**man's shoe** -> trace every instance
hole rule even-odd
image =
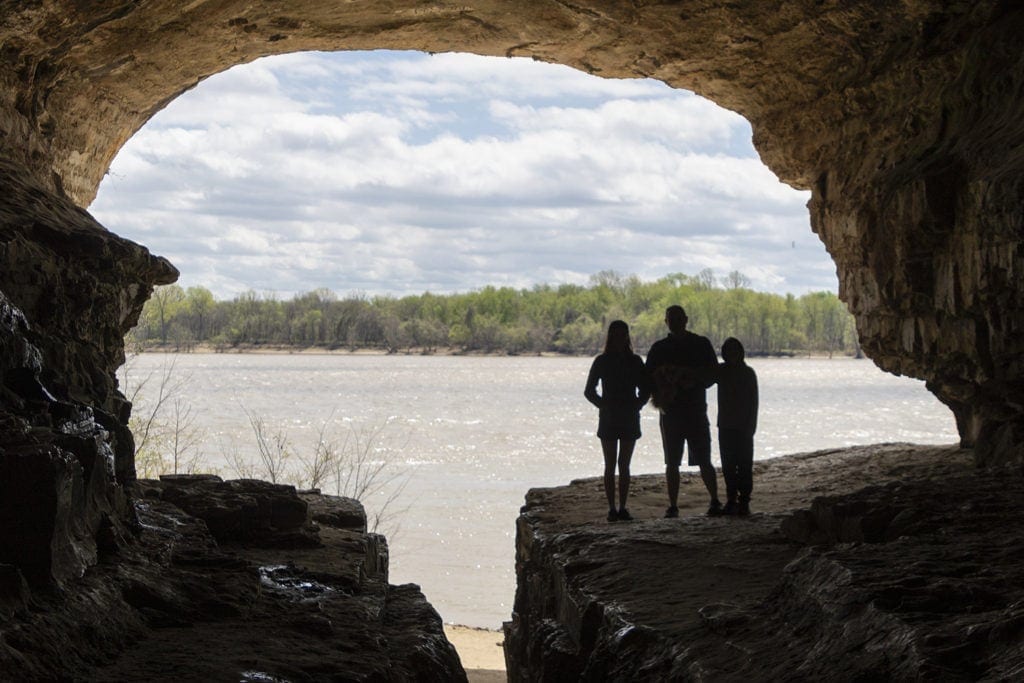
[[[737,514],[740,516],[748,516],[751,514],[749,502],[740,502],[738,505]]]
[[[730,499],[721,510],[721,514],[730,516],[738,514],[739,507],[736,501]]]
[[[666,509],[664,516],[666,518],[678,518],[679,514],[678,506],[671,506]]]
[[[617,517],[619,521],[632,521],[633,517],[626,508],[622,508],[618,510]]]
[[[706,514],[709,516],[721,516],[723,513],[723,509],[721,503],[716,499],[711,502],[709,506],[708,510]]]
[[[608,511],[607,520],[609,522],[615,522],[620,519],[619,514],[616,510],[612,509]]]

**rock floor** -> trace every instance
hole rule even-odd
[[[415,585],[388,585],[388,551],[384,537],[366,533],[361,507],[347,499],[296,495],[292,488],[253,481],[217,481],[173,483],[139,482],[134,506],[139,521],[136,538],[58,594],[36,593],[6,621],[0,621],[0,680],[300,682],[307,681],[466,681],[457,653],[444,635],[442,620]],[[319,526],[308,523],[307,503]]]
[[[746,518],[704,516],[708,498],[698,477],[684,478],[680,519],[662,519],[665,503],[663,476],[637,477],[629,506],[636,521],[607,523],[600,480],[590,478],[562,488],[531,490],[518,525],[518,588],[514,618],[505,628],[510,680],[872,680],[877,679],[1004,680],[1024,677],[1024,524],[1018,512],[1024,484],[1020,469],[976,470],[970,452],[948,447],[924,447],[896,444],[803,454],[759,463],[755,469],[754,514]]]

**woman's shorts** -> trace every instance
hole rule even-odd
[[[626,411],[620,410],[602,410],[599,414],[599,421],[597,436],[602,439],[639,439],[641,435],[640,426],[640,411],[630,410]]]

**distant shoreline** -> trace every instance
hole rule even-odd
[[[490,352],[476,351],[465,351],[450,347],[441,347],[429,349],[415,348],[392,351],[385,349],[362,348],[356,349],[322,346],[298,346],[265,344],[243,344],[227,346],[221,346],[206,344],[197,344],[187,347],[174,344],[149,345],[139,349],[138,353],[195,354],[312,355],[369,356],[422,356],[511,357],[590,358],[594,355],[567,354],[548,351],[517,354],[499,351]],[[772,354],[748,354],[747,358],[773,358],[858,359],[855,356],[843,353],[837,353],[830,356],[825,350],[811,352],[783,352]]]

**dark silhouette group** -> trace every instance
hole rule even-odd
[[[758,391],[756,372],[745,363],[743,345],[735,338],[726,339],[721,348],[721,364],[709,340],[687,330],[688,317],[682,307],[674,304],[666,310],[665,322],[670,334],[652,345],[645,362],[633,350],[627,323],[618,319],[609,325],[604,352],[595,358],[588,375],[584,396],[599,409],[598,431],[604,457],[604,489],[608,500],[608,522],[633,519],[627,507],[630,482],[630,463],[637,439],[641,437],[640,412],[649,399],[659,409],[668,498],[667,518],[679,517],[680,466],[686,449],[688,465],[698,467],[710,499],[707,515],[749,515],[752,486],[753,440],[757,425]],[[726,489],[726,504],[720,503],[716,472],[711,460],[711,435],[707,414],[706,389],[717,383],[719,448]],[[616,506],[615,470],[618,466],[618,502]]]

